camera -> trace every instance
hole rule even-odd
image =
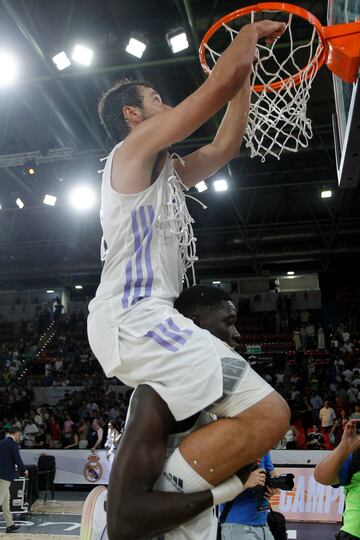
[[[251,489],[252,493],[256,500],[257,511],[265,511],[270,509],[269,501],[265,498],[266,488],[279,489],[286,491],[291,491],[294,487],[294,475],[290,473],[281,475],[275,477],[271,477],[269,473],[266,473],[265,486],[258,485]]]
[[[268,487],[276,489],[280,489],[285,491],[289,491],[293,489],[294,487],[294,475],[290,473],[281,475],[275,477],[271,477],[268,472],[266,475],[266,480],[265,487]]]

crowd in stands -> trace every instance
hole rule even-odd
[[[83,312],[75,311],[68,315],[61,314],[62,308],[52,312],[45,306],[33,320],[11,323],[0,320],[0,437],[12,425],[18,425],[22,431],[22,444],[23,448],[112,449],[118,444],[124,424],[129,396],[122,397],[114,388],[120,381],[106,379],[88,344],[86,333],[86,318]],[[338,443],[348,418],[360,418],[360,340],[357,314],[351,310],[351,331],[348,317],[336,329],[321,324],[321,312],[303,309],[296,311],[292,308],[291,299],[279,296],[276,312],[240,314],[238,325],[241,336],[238,352],[246,356],[256,370],[283,395],[291,407],[292,415],[291,428],[277,447],[292,449],[331,449]],[[64,398],[54,405],[44,403],[34,407],[34,387],[64,387]],[[247,346],[256,344],[261,346],[261,353],[247,355]],[[65,387],[82,387],[76,391],[66,392]]]

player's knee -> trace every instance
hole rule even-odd
[[[269,432],[273,434],[274,438],[280,439],[286,432],[289,428],[290,424],[290,410],[288,405],[282,396],[276,392],[274,392],[267,398],[268,402],[266,405],[268,413],[267,414],[266,423],[268,427]]]

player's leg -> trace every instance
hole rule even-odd
[[[183,457],[199,475],[212,485],[217,485],[246,465],[255,461],[274,446],[287,430],[289,425],[289,410],[287,404],[279,394],[273,392],[257,403],[233,418],[223,418],[209,425],[200,428],[188,436],[180,445],[180,451]]]

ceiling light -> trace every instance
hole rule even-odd
[[[215,191],[219,192],[221,191],[225,191],[228,189],[228,185],[227,180],[224,179],[214,180],[214,187]]]
[[[56,291],[52,290],[48,289],[50,290],[46,290],[46,293],[51,294],[52,294]]]
[[[52,195],[46,194],[43,201],[44,205],[55,206],[57,198],[57,197]]]
[[[212,281],[213,286],[214,285],[221,284],[221,281]]]
[[[57,69],[61,71],[65,69],[71,65],[71,61],[70,60],[64,51],[63,51],[52,57],[52,62],[56,65]]]
[[[14,56],[10,54],[5,51],[0,51],[0,86],[6,86],[10,85],[14,83],[17,76],[18,68],[16,60]]]
[[[288,270],[287,275],[290,276],[294,275],[294,271],[289,271]]]
[[[166,38],[169,45],[173,53],[176,54],[176,53],[186,49],[190,46],[185,32],[183,28],[179,28],[166,34]]]
[[[142,57],[145,50],[146,50],[147,46],[147,45],[144,38],[144,41],[140,41],[140,39],[136,39],[135,37],[131,37],[129,40],[128,44],[126,47],[126,52],[127,52],[138,58]]]
[[[208,188],[207,183],[206,185],[205,181],[202,181],[195,185],[195,186],[199,193],[200,193],[207,190]]]
[[[321,193],[321,198],[331,198],[332,196],[332,191],[330,190],[323,190]]]
[[[76,45],[73,51],[72,55],[72,59],[76,62],[83,65],[89,66],[91,63],[93,56],[93,51],[90,49],[84,46],[80,45]]]
[[[21,209],[25,206],[24,205],[23,201],[19,198],[17,198],[16,201],[17,206]]]
[[[78,284],[79,285],[75,285],[75,289],[79,290],[83,289],[82,285]]]
[[[35,176],[37,173],[37,164],[35,160],[33,159],[29,160],[27,160],[24,162],[23,169],[23,174],[27,176]]]
[[[95,191],[88,186],[84,185],[80,185],[72,189],[69,195],[70,202],[72,206],[78,210],[85,210],[89,209],[94,206],[96,200]]]

